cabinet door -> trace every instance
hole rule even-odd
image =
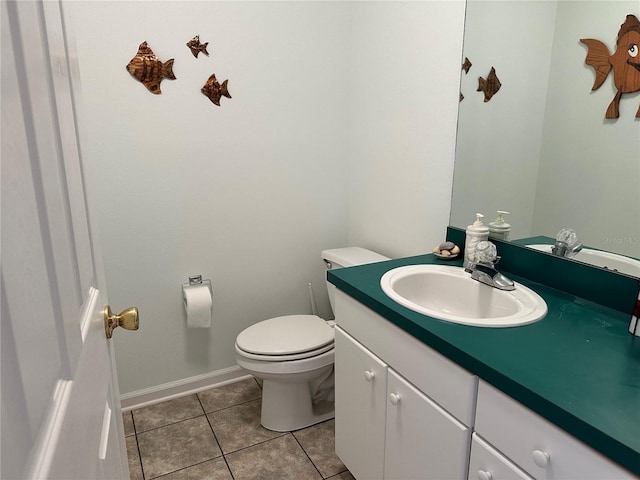
[[[534,480],[512,462],[474,433],[472,436],[471,451],[468,480]]]
[[[462,424],[421,392],[411,385],[390,368],[388,374],[388,385],[384,476],[385,480],[428,479],[440,480],[447,479],[467,479],[471,429]]]
[[[338,327],[336,327],[335,338],[335,443],[336,453],[356,478],[363,480],[374,480],[382,478],[384,457],[385,417],[387,377],[387,366],[370,352]]]

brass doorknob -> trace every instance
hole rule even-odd
[[[106,305],[104,309],[104,320],[106,337],[111,339],[113,331],[116,327],[120,326],[128,330],[137,330],[139,327],[139,318],[138,309],[135,307],[130,307],[124,310],[119,314],[113,314],[109,305]]]

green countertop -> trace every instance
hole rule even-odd
[[[338,288],[468,370],[637,475],[640,475],[640,338],[630,335],[627,330],[630,315],[509,273],[509,277],[535,290],[547,303],[548,313],[541,321],[525,326],[502,328],[488,328],[460,325],[438,320],[409,310],[388,298],[380,288],[380,278],[387,270],[404,265],[435,263],[460,266],[462,260],[440,261],[430,254],[329,271],[328,280]]]

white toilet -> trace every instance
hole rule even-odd
[[[267,429],[277,431],[288,431],[300,429],[334,417],[333,391],[334,337],[333,322],[328,322],[315,315],[290,315],[264,320],[245,329],[237,337],[235,346],[237,363],[242,368],[263,381],[261,424]],[[387,260],[389,258],[359,247],[347,247],[322,251],[322,256],[328,269],[359,265]],[[328,284],[329,298],[333,309],[333,285]]]

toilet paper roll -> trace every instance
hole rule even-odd
[[[212,299],[210,290],[207,285],[185,285],[183,288],[184,305],[187,316],[187,324],[188,328],[207,328],[211,326]]]

